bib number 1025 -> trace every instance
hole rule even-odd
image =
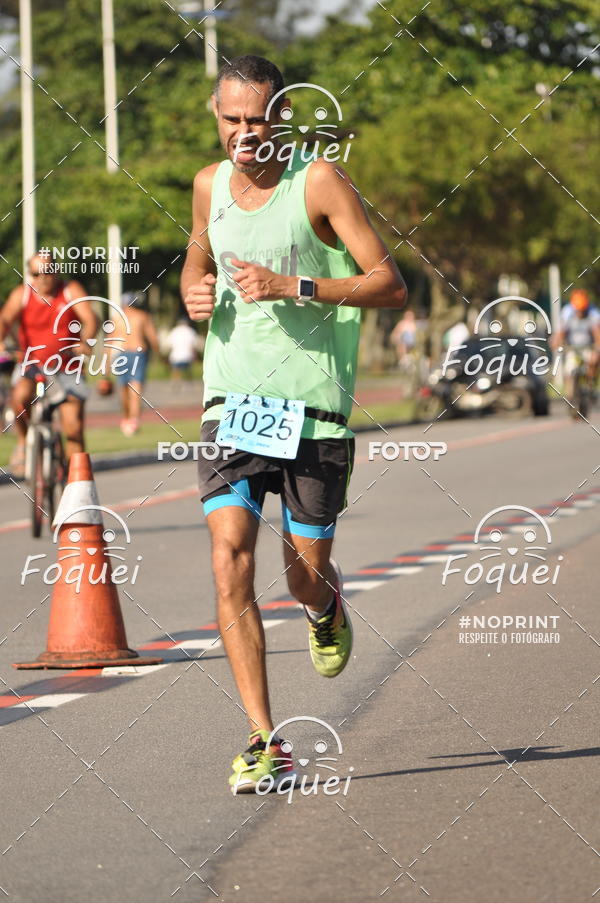
[[[292,459],[296,457],[304,416],[304,402],[300,401],[242,395],[238,393],[229,393],[226,399],[216,441],[220,444],[233,446],[238,449],[274,457]]]
[[[276,438],[282,441],[288,440],[292,434],[291,419],[285,416],[278,417],[270,412],[265,412],[260,415],[254,410],[241,411],[237,409],[230,412],[228,418],[230,427],[235,428],[237,418],[242,432],[248,435],[255,433],[257,437],[268,439]]]

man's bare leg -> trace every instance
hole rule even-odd
[[[309,619],[309,636],[310,654],[314,667],[321,676],[331,678],[338,676],[346,667],[352,651],[352,631],[351,620],[342,596],[338,592],[340,578],[330,559],[333,539],[315,539],[284,533],[284,556],[287,569],[288,586],[295,598],[304,605]]]
[[[29,409],[35,393],[35,382],[27,378],[21,378],[14,386],[11,398],[11,406],[15,415],[14,428],[18,438],[18,443],[24,445],[29,419]]]
[[[15,418],[13,426],[17,436],[17,444],[11,455],[10,465],[13,475],[20,477],[24,476],[25,466],[25,447],[26,435],[29,422],[29,411],[35,391],[35,382],[27,378],[22,378],[14,386],[11,398],[11,405]]]
[[[122,420],[126,420],[130,418],[129,407],[129,397],[130,393],[129,386],[126,384],[121,386],[120,390],[121,398],[122,416]]]
[[[139,422],[141,414],[141,398],[143,390],[143,386],[140,382],[132,380],[126,387],[129,394],[128,405],[129,417],[137,422]]]
[[[324,611],[332,600],[337,582],[337,578],[330,561],[333,539],[314,539],[285,533],[283,546],[288,586],[292,595],[301,603],[316,612]]]
[[[265,636],[260,612],[255,602],[254,580],[255,566],[254,556],[259,523],[249,511],[239,506],[228,506],[213,511],[207,516],[212,542],[212,563],[217,596],[217,619],[220,632],[242,702],[250,723],[251,730],[260,729],[271,731],[273,727],[270,708],[265,656]]]
[[[66,401],[60,406],[61,426],[65,441],[65,451],[67,460],[70,460],[72,454],[85,451],[84,432],[84,404],[80,399],[68,396]]]

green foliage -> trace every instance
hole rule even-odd
[[[227,59],[250,51],[268,56],[283,68],[288,83],[311,81],[336,94],[343,108],[343,131],[356,133],[347,168],[371,206],[372,218],[403,266],[440,280],[445,294],[480,299],[492,293],[499,273],[518,273],[534,289],[545,279],[544,267],[553,260],[561,265],[566,282],[572,280],[594,260],[597,224],[580,204],[597,216],[600,208],[595,172],[599,169],[597,52],[592,0],[509,0],[502,4],[485,0],[454,0],[425,7],[396,0],[373,6],[365,25],[330,17],[317,36],[297,37],[294,32],[311,6],[267,0],[234,0],[226,5],[230,17],[218,24],[220,51]],[[221,157],[213,116],[206,107],[212,87],[204,75],[204,42],[175,13],[163,1],[125,0],[115,3],[119,112],[120,172],[108,175],[105,168],[100,0],[69,0],[59,5],[50,0],[34,5],[35,74],[45,91],[35,88],[36,124],[37,217],[40,240],[49,245],[104,245],[107,223],[120,222],[124,244],[140,246],[141,275],[125,284],[137,288],[155,279],[175,293],[183,252],[190,223],[191,184],[196,171]],[[0,266],[0,290],[4,296],[15,282],[21,256],[20,217],[21,184],[18,94],[13,86],[5,95],[0,142],[0,248],[9,265]],[[103,279],[87,281],[89,291],[103,292]],[[540,107],[540,84],[548,91],[560,85]],[[298,96],[298,115],[309,111]],[[582,282],[595,285],[588,271]]]

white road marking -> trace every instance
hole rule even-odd
[[[126,676],[138,675],[140,676],[160,670],[169,666],[171,662],[166,663],[146,666],[135,666],[127,665],[106,667],[102,669],[100,676]]]
[[[344,581],[344,592],[349,591],[354,591],[359,592],[373,589],[382,585],[387,581],[381,580],[370,580],[358,580]]]
[[[423,570],[423,565],[404,565],[402,566],[395,567],[387,571],[388,575],[398,576],[409,575],[415,574]]]
[[[59,693],[40,696],[26,702],[19,703],[10,708],[23,708],[27,709],[48,708],[52,708],[57,707],[66,703],[83,697],[88,694],[82,693],[62,694]]]
[[[201,638],[185,640],[165,651],[171,651],[179,649],[182,650],[200,650],[216,648],[221,642],[214,637],[211,639],[203,639]]]

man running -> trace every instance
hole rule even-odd
[[[17,286],[10,294],[0,313],[0,345],[14,326],[18,325],[18,344],[24,360],[16,368],[18,379],[14,386],[11,404],[15,415],[14,426],[17,433],[17,444],[9,462],[14,476],[24,476],[25,444],[29,409],[35,394],[35,378],[41,372],[46,374],[49,381],[64,391],[66,398],[60,408],[61,426],[65,439],[65,450],[68,459],[74,452],[84,451],[84,403],[87,396],[87,388],[76,372],[64,372],[69,360],[74,356],[92,353],[92,348],[88,341],[94,339],[99,322],[88,299],[69,306],[79,298],[88,298],[82,284],[75,281],[61,282],[56,272],[56,265],[50,257],[35,255],[28,261],[28,278],[25,284]]]
[[[312,664],[323,677],[336,677],[347,664],[352,646],[352,628],[342,593],[341,573],[330,557],[337,515],[343,509],[353,462],[354,441],[347,423],[354,391],[361,307],[402,307],[406,298],[406,286],[388,251],[372,227],[356,190],[345,172],[322,159],[303,162],[297,152],[289,163],[272,154],[264,164],[257,161],[258,149],[270,140],[279,148],[274,130],[281,122],[281,109],[291,106],[282,93],[267,117],[268,102],[283,89],[282,75],[273,63],[251,54],[232,61],[219,71],[212,103],[226,160],[202,169],[194,180],[192,236],[181,278],[181,292],[191,319],[210,321],[204,356],[204,408],[201,438],[234,446],[216,461],[199,461],[200,492],[212,539],[212,565],[216,587],[219,628],[251,729],[248,749],[235,759],[229,783],[233,792],[253,792],[262,778],[272,777],[274,786],[294,768],[273,731],[266,670],[264,632],[253,586],[255,546],[265,492],[281,495],[283,522],[283,552],[289,591],[306,608]]]

